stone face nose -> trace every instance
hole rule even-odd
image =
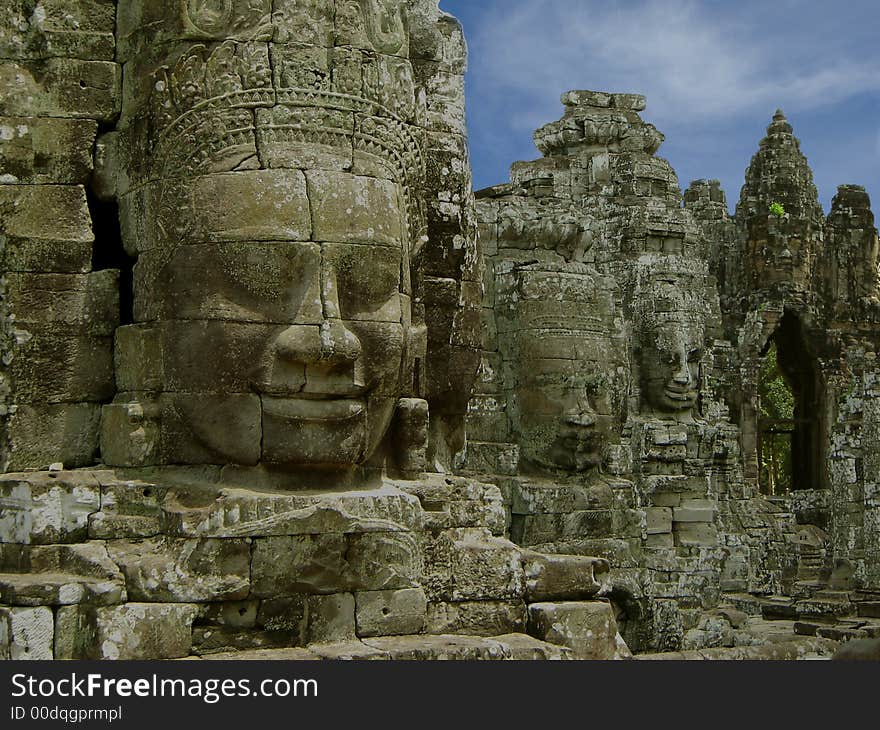
[[[336,367],[356,362],[360,358],[362,351],[361,343],[356,335],[347,328],[340,319],[324,320],[320,326],[292,326],[282,332],[277,338],[275,349],[277,356],[283,360],[308,366]]]
[[[581,395],[573,405],[568,409],[564,415],[564,419],[565,423],[575,426],[588,427],[594,426],[597,421],[596,414],[589,401],[586,395]]]
[[[692,377],[690,368],[686,357],[682,356],[681,360],[681,364],[673,376],[673,381],[679,385],[686,386],[692,384]]]

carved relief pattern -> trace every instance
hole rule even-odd
[[[144,176],[145,181],[164,181],[183,176],[196,176],[210,171],[232,151],[251,148],[255,155],[258,137],[262,144],[316,144],[368,153],[384,162],[393,179],[401,185],[408,226],[407,237],[413,247],[425,236],[424,205],[412,191],[421,189],[425,171],[419,129],[406,121],[415,117],[416,100],[411,64],[403,59],[370,59],[364,64],[362,96],[328,89],[313,76],[313,83],[299,88],[273,88],[270,52],[266,44],[226,41],[210,52],[204,44],[191,47],[171,68],[163,67],[155,74],[151,102],[152,114],[161,132]],[[157,275],[173,255],[175,242],[185,238],[187,230],[164,231],[159,246],[166,256],[154,258],[154,268],[147,280]],[[171,214],[178,202],[162,190],[158,203],[161,211]],[[285,110],[270,119],[254,116],[257,109]],[[357,120],[354,131],[347,127],[352,116]],[[354,90],[355,84],[343,83],[343,90]],[[178,220],[178,216],[168,215],[165,220]]]
[[[271,17],[272,5],[271,0],[182,0],[183,4],[182,11],[189,27],[197,33],[207,37],[227,37],[233,34],[243,38],[268,40],[272,33]]]

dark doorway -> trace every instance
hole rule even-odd
[[[796,490],[822,488],[822,391],[815,360],[806,347],[802,324],[796,315],[786,311],[779,326],[762,353],[763,358],[758,387],[759,402],[758,445],[761,491],[766,494],[781,495]]]

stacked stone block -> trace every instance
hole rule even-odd
[[[3,292],[2,369],[0,376],[0,465],[4,471],[41,467],[60,462],[72,467],[93,464],[97,450],[101,403],[113,398],[112,337],[119,318],[117,280],[112,271],[92,272],[94,238],[86,194],[92,169],[92,152],[99,125],[111,123],[119,113],[120,73],[115,60],[115,2],[88,0],[71,7],[65,2],[32,3],[15,0],[0,11],[0,228],[0,266]]]

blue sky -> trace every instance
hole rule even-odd
[[[561,116],[560,93],[573,88],[646,94],[649,104],[643,115],[667,136],[658,154],[673,163],[683,187],[696,178],[720,178],[732,209],[737,203],[746,168],[776,109],[781,106],[793,125],[814,172],[821,201],[827,212],[838,184],[863,184],[871,195],[875,213],[880,214],[880,6],[879,0],[840,0],[833,2],[798,0],[639,0],[440,0],[440,7],[461,19],[469,42],[468,111],[472,159],[476,189],[507,181],[510,163],[540,156],[532,142],[532,130]]]

